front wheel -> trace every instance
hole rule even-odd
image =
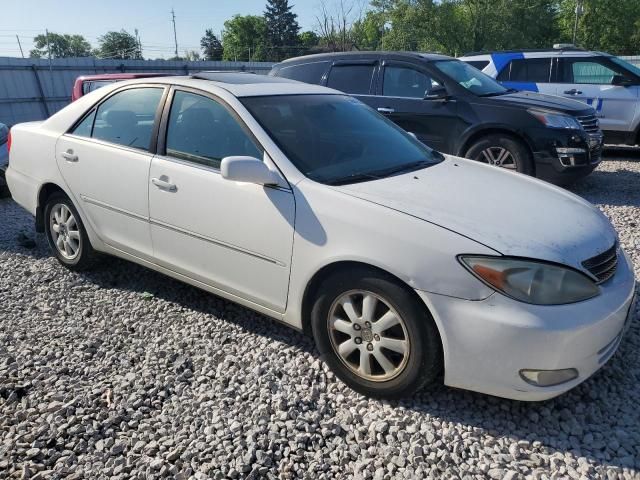
[[[534,168],[530,153],[527,148],[522,142],[515,138],[507,135],[495,134],[490,134],[475,141],[465,153],[465,157],[474,160],[490,165],[499,167],[529,175],[534,175]]]
[[[50,248],[60,263],[73,270],[86,270],[94,266],[99,259],[99,255],[92,247],[79,214],[70,199],[62,193],[55,193],[47,199],[45,206],[45,234]]]
[[[434,322],[426,309],[407,288],[391,277],[377,271],[364,268],[357,268],[350,271],[339,272],[328,277],[322,283],[312,311],[312,324],[314,337],[318,348],[325,360],[340,379],[353,389],[367,396],[389,399],[407,397],[437,378],[442,369],[442,349],[439,334]]]

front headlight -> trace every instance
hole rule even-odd
[[[551,128],[574,129],[581,130],[582,126],[577,119],[571,116],[545,110],[533,109],[529,109],[528,112],[546,126]]]
[[[463,255],[458,258],[466,268],[484,283],[510,297],[523,302],[540,305],[554,305],[574,303],[591,298],[599,294],[599,288],[592,280],[585,275],[568,267],[531,260],[505,257],[494,257]]]

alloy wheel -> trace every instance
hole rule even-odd
[[[491,165],[513,170],[517,170],[517,165],[513,154],[506,148],[498,146],[493,146],[481,151],[476,160]]]
[[[74,215],[67,205],[62,203],[58,203],[51,209],[49,218],[50,226],[50,231],[53,242],[61,256],[67,260],[73,260],[79,255],[81,247],[81,237],[78,225]]]
[[[410,351],[410,343],[405,322],[393,307],[384,298],[371,292],[362,290],[352,290],[342,295],[334,302],[329,311],[328,322],[329,334],[332,346],[340,360],[354,373],[366,380],[378,382],[390,380],[400,374],[406,366]]]

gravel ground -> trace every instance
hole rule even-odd
[[[8,199],[0,202],[0,478],[361,478],[640,478],[640,322],[637,315],[617,354],[600,372],[571,392],[553,400],[533,405],[437,386],[409,401],[388,403],[368,399],[349,390],[331,374],[317,356],[311,340],[256,313],[134,265],[114,259],[97,272],[75,275],[49,257],[43,236],[33,237],[32,219]],[[640,151],[617,150],[589,177],[572,190],[599,205],[614,223],[640,277]]]

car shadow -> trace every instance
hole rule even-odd
[[[603,156],[605,161],[629,161],[631,162],[640,161],[640,147],[634,146],[612,145],[608,145],[604,147]]]

